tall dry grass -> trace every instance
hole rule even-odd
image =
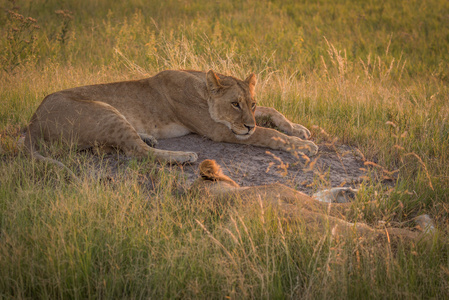
[[[444,298],[448,291],[449,269],[447,235],[448,230],[449,134],[447,23],[448,4],[443,1],[346,2],[248,1],[211,2],[207,1],[64,1],[44,1],[6,1],[2,7],[22,16],[15,19],[5,11],[0,15],[1,33],[0,119],[0,297],[5,298],[360,298]],[[389,189],[371,178],[366,181],[352,211],[355,219],[377,226],[382,223],[398,225],[421,213],[430,213],[440,229],[434,238],[413,243],[381,243],[357,239],[334,239],[331,234],[320,235],[309,232],[300,224],[285,224],[270,207],[256,206],[252,212],[217,202],[204,195],[180,195],[178,189],[184,178],[174,168],[157,167],[150,161],[125,161],[120,164],[116,181],[105,183],[92,176],[92,164],[107,165],[82,154],[53,149],[51,154],[80,172],[82,184],[75,184],[67,180],[63,170],[32,161],[21,154],[15,145],[20,133],[45,95],[69,87],[150,76],[164,69],[207,69],[242,77],[253,71],[258,77],[257,98],[260,104],[275,107],[292,120],[311,128],[315,141],[351,144],[359,148],[373,174],[396,177],[396,186]],[[39,28],[19,27],[29,16]],[[372,210],[363,206],[369,200],[377,200],[379,205]],[[156,186],[152,191],[147,187],[150,181]]]

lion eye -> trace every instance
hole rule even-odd
[[[238,102],[232,102],[232,106],[234,106],[236,108],[240,108],[240,106]]]
[[[251,108],[253,110],[255,110],[256,107],[256,103],[252,103]]]

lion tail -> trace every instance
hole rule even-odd
[[[79,178],[66,166],[62,163],[54,159],[49,158],[42,155],[36,150],[36,146],[37,144],[35,138],[34,138],[29,130],[27,130],[26,133],[23,143],[25,150],[29,153],[32,158],[45,162],[57,165],[59,167],[66,170],[69,174],[75,181],[80,182]]]

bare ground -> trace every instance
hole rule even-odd
[[[214,142],[207,138],[193,133],[182,137],[162,140],[158,140],[156,148],[177,151],[192,151],[198,154],[198,162],[181,165],[173,165],[169,167],[169,171],[178,171],[181,175],[183,185],[190,185],[198,176],[198,167],[200,162],[206,159],[212,159],[221,165],[223,172],[242,186],[251,186],[275,183],[282,183],[311,195],[318,190],[341,186],[356,187],[367,177],[363,157],[358,149],[346,145],[330,144],[318,144],[319,150],[317,155],[308,159],[303,157],[296,157],[288,152],[247,145]],[[121,154],[110,154],[101,158],[91,152],[87,155],[92,159],[89,168],[92,176],[104,178],[114,178],[119,168],[125,167],[131,159]],[[152,190],[155,186],[157,179],[148,177],[144,184]],[[82,173],[79,167],[75,167]]]
[[[158,141],[157,148],[171,150],[196,152],[198,156],[198,162],[179,166],[180,171],[185,175],[187,182],[192,182],[198,175],[198,164],[205,159],[214,159],[221,165],[224,172],[242,186],[252,186],[279,182],[296,188],[309,194],[324,188],[343,186],[357,186],[365,175],[363,157],[357,149],[344,145],[333,145],[319,144],[319,151],[317,156],[311,157],[309,161],[303,158],[297,158],[287,152],[246,145],[214,142],[207,138],[194,134],[190,134],[182,137]]]

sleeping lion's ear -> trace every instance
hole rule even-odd
[[[249,86],[249,87],[251,94],[254,94],[255,90],[255,87],[257,83],[256,75],[253,73],[251,73],[245,80],[245,81]]]
[[[208,159],[203,161],[202,161],[199,166],[200,175],[210,180],[213,180],[220,175],[221,171],[220,172],[220,168],[217,163],[213,160]]]
[[[220,82],[220,80],[213,70],[209,70],[206,76],[207,88],[210,93],[217,93],[220,89],[224,88],[223,87]]]

